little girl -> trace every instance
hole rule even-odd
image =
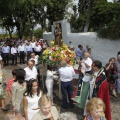
[[[86,110],[88,114],[85,118],[84,120],[106,120],[105,115],[104,117],[105,106],[104,101],[103,103],[102,99],[98,98],[92,98],[86,105]]]
[[[48,91],[47,95],[51,97],[52,100],[53,98],[53,88],[54,80],[52,79],[57,79],[59,77],[55,75],[54,76],[55,70],[53,73],[53,67],[48,65],[47,75],[45,85],[46,83],[47,93]]]

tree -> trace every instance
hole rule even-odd
[[[93,28],[94,31],[98,31],[97,30],[106,26],[113,21],[119,20],[120,18],[120,4],[116,3],[111,3],[107,2],[104,0],[102,1],[95,1],[93,5],[92,13],[91,18],[90,28]]]
[[[12,17],[12,13],[11,15],[12,11],[10,8],[9,10],[10,6],[8,6],[9,2],[9,1],[5,0],[1,0],[0,3],[0,7],[1,5],[0,9],[0,13],[1,25],[3,27],[9,32],[10,38],[12,38],[12,33],[15,25],[13,20]],[[7,3],[8,1],[8,4],[5,3]]]
[[[70,1],[71,0],[50,0],[50,2],[51,3],[47,4],[47,17],[49,21],[51,27],[51,25],[52,25],[54,21],[56,21],[64,19],[66,7]]]
[[[84,32],[87,32],[88,30],[91,18],[91,15],[93,3],[94,0],[90,0],[89,2],[88,11],[86,22],[84,28]]]

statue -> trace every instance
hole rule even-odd
[[[54,33],[55,39],[55,45],[62,46],[62,31],[60,27],[60,24],[58,22],[55,27]]]

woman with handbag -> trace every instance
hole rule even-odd
[[[115,58],[110,58],[109,63],[106,64],[106,74],[109,85],[111,92],[112,90],[112,94],[114,97],[118,97],[115,90],[115,86],[116,80],[118,76],[117,73],[118,75],[117,70],[117,68],[115,62]]]

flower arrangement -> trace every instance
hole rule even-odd
[[[61,47],[57,45],[54,45],[54,41],[52,39],[51,43],[50,41],[51,47],[48,47],[42,54],[39,59],[40,62],[43,62],[50,65],[52,64],[59,65],[60,61],[64,60],[67,61],[68,64],[73,65],[74,65],[75,61],[75,59],[76,55],[74,51],[70,50],[66,44],[63,44]]]

